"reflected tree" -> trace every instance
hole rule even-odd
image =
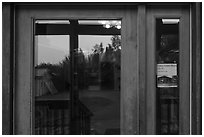
[[[97,44],[94,45],[92,49],[92,53],[87,56],[89,57],[86,57],[82,49],[78,49],[77,56],[77,71],[80,76],[78,80],[78,85],[79,89],[83,89],[88,87],[90,85],[100,85],[102,89],[119,90],[120,88],[120,64],[121,58],[120,60],[121,52],[121,37],[118,35],[116,35],[111,37],[111,43],[105,48],[104,49],[103,43]],[[54,85],[58,91],[59,92],[68,91],[70,90],[71,82],[70,76],[71,72],[70,67],[70,58],[69,56],[65,56],[63,60],[57,64],[43,63],[39,64],[36,68],[37,69],[43,68],[48,70],[49,75],[51,76],[51,80],[53,81]]]

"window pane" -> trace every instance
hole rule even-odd
[[[69,106],[70,102],[70,67],[69,44],[69,35],[36,35],[35,38],[35,134],[45,135],[62,134],[69,134],[70,108]]]
[[[178,82],[179,76],[178,72],[179,62],[179,19],[157,19],[156,22],[157,26],[156,31],[157,31],[156,35],[157,41],[156,51],[157,63],[157,89],[156,93],[157,97],[157,134],[179,134],[179,80]]]
[[[69,20],[67,24],[62,24],[54,20],[52,21],[43,21],[45,22],[36,21],[35,52],[35,134],[39,134],[43,135],[48,134],[114,134],[120,134],[120,63],[121,41],[120,33],[121,23],[120,21],[108,21],[104,24],[96,20]]]
[[[80,101],[84,104],[89,112],[90,116],[90,120],[91,134],[120,134],[120,66],[121,44],[121,37],[118,35],[111,36],[111,35],[100,36],[98,35],[79,35],[79,43],[78,66],[78,79],[79,97]]]

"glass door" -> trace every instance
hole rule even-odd
[[[15,57],[16,61],[15,68],[15,95],[14,114],[15,118],[14,123],[14,134],[38,134],[42,135],[49,134],[129,134],[138,134],[138,120],[138,93],[138,65],[138,61],[134,59],[139,57],[137,44],[137,11],[136,6],[113,5],[109,6],[97,4],[92,4],[84,6],[67,3],[60,3],[56,5],[52,3],[46,4],[19,4],[15,5],[15,34],[15,50],[16,52]]]
[[[35,92],[35,134],[40,135],[54,135],[77,134],[120,134],[120,72],[121,40],[120,32],[121,26],[121,20],[35,20],[35,27]]]

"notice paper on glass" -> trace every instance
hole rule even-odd
[[[178,87],[178,81],[177,68],[177,64],[173,63],[172,64],[168,63],[169,64],[157,64],[157,87],[163,88],[168,87]]]

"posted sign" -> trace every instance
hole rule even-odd
[[[177,64],[157,64],[157,87],[162,88],[178,87],[178,83],[177,68]]]
[[[176,75],[177,75],[177,64],[157,64],[157,76],[159,77],[164,76],[171,77],[171,78]]]

